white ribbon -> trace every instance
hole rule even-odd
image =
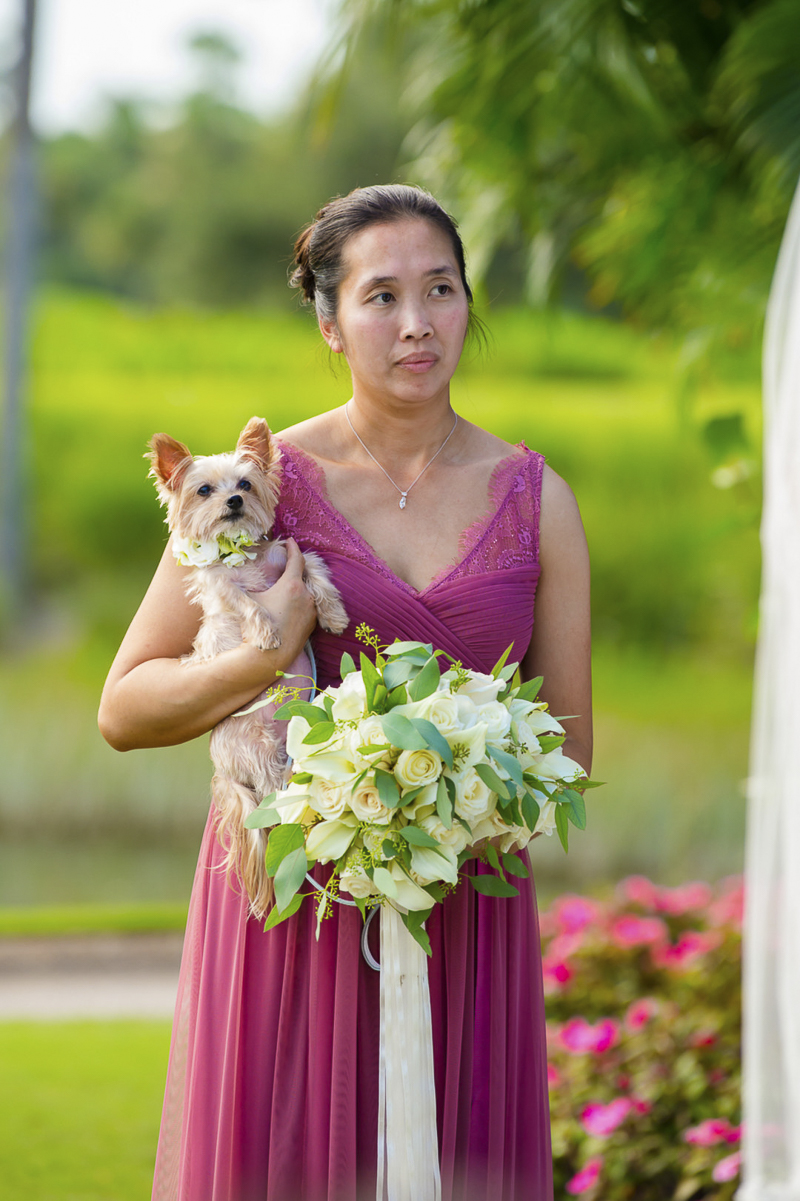
[[[377,1201],[441,1201],[441,1191],[433,1062],[432,1026],[426,955],[406,929],[398,912],[389,904],[381,906],[380,935],[380,1037]]]

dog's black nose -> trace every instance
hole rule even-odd
[[[227,507],[234,511],[238,511],[243,505],[243,500],[241,496],[237,494],[228,498],[227,502]]]

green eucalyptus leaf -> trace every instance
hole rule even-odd
[[[397,706],[408,703],[408,694],[405,684],[400,684],[389,692],[386,702],[386,710],[390,711]]]
[[[383,673],[385,685],[390,691],[413,678],[417,670],[415,664],[407,658],[397,658],[388,663]]]
[[[304,848],[305,844],[304,830],[300,824],[286,823],[273,828],[269,836],[265,859],[266,872],[268,876],[274,876],[280,864],[284,858],[297,849]]]
[[[356,670],[356,666],[352,657],[348,652],[344,652],[341,657],[340,666],[340,674],[342,681],[350,674]]]
[[[304,898],[302,894],[296,893],[292,898],[284,911],[279,910],[277,904],[271,909],[266,919],[264,926],[264,931],[271,929],[290,917],[299,910]]]
[[[542,753],[546,754],[555,749],[563,745],[565,739],[565,735],[547,734],[543,734],[538,736],[539,745]]]
[[[543,677],[539,676],[531,680],[522,683],[516,693],[517,699],[535,702],[543,682]]]
[[[381,722],[385,735],[394,746],[404,750],[416,750],[427,749],[428,744],[423,735],[415,726],[410,719],[401,714],[390,712],[382,716]]]
[[[434,693],[440,682],[441,674],[438,662],[435,656],[431,656],[424,666],[407,687],[410,698],[414,701],[419,701]]]
[[[517,888],[507,881],[495,875],[489,874],[483,874],[468,877],[473,888],[483,895],[499,897],[519,896]]]
[[[302,740],[303,744],[314,745],[326,743],[332,738],[335,732],[335,724],[327,720],[323,720],[312,727]]]
[[[496,793],[499,797],[510,799],[512,794],[513,785],[508,782],[501,780],[494,770],[486,763],[477,763],[474,768],[476,773],[492,792]]]
[[[432,644],[424,644],[419,642],[409,641],[393,642],[390,646],[386,647],[384,652],[387,657],[391,657],[413,653],[424,653],[426,658],[433,654],[433,649]]]
[[[407,842],[412,845],[440,850],[439,845],[434,838],[424,831],[413,825],[408,825],[398,831],[401,836]]]
[[[521,765],[514,755],[488,744],[486,746],[486,753],[505,770],[520,789],[523,785],[523,770]]]
[[[526,862],[514,854],[507,852],[502,855],[503,864],[507,872],[519,878],[529,878],[530,874],[530,870]]]
[[[282,720],[295,716],[303,717],[312,727],[318,723],[326,720],[326,714],[323,708],[302,700],[289,701],[280,707],[274,715],[275,719]]]
[[[530,792],[525,792],[522,799],[522,813],[525,824],[530,832],[533,832],[540,816],[540,806]]]
[[[569,797],[568,805],[566,806],[568,819],[580,830],[586,829],[586,812],[585,805],[582,795],[569,789],[564,795]]]
[[[418,718],[410,718],[411,723],[426,741],[427,747],[439,754],[448,767],[452,768],[453,764],[452,751],[449,744],[434,724],[426,719]]]
[[[308,868],[308,863],[304,846],[292,851],[282,859],[274,875],[274,883],[276,904],[280,911],[284,912],[292,899],[303,884]]]
[[[429,936],[422,926],[414,920],[417,916],[417,911],[412,911],[408,913],[401,913],[400,916],[409,933],[417,942],[426,954],[430,956],[432,952]],[[428,916],[430,911],[423,911],[423,920]]]
[[[243,824],[246,829],[261,829],[270,828],[280,823],[281,819],[280,814],[272,808],[261,808],[259,807],[248,815]]]
[[[395,857],[397,853],[395,843],[389,839],[385,839],[382,843],[382,853],[385,859],[391,859]]]
[[[453,810],[453,806],[447,786],[447,777],[441,776],[437,784],[436,805],[437,814],[443,826],[449,829],[452,827]]]
[[[555,819],[557,832],[565,852],[568,852],[568,845],[569,823],[566,810],[566,806],[559,804],[555,808]]]
[[[398,807],[402,804],[400,788],[394,776],[380,769],[376,769],[375,774],[376,785],[381,802],[388,808],[393,809]]]
[[[374,699],[376,690],[381,680],[380,674],[377,668],[364,652],[360,653],[360,665],[365,688],[367,708],[370,712],[374,710]]]
[[[492,842],[488,842],[485,848],[486,858],[490,865],[504,878],[504,872],[501,866],[497,849]]]

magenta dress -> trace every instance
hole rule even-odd
[[[361,917],[353,907],[337,906],[315,941],[315,910],[307,901],[298,914],[266,934],[219,869],[222,857],[210,820],[205,832],[189,910],[153,1193],[154,1201],[375,1201],[378,1099],[379,975],[366,964],[360,952]],[[433,954],[429,966],[443,1201],[553,1201],[540,943],[533,885],[524,883],[519,898],[501,899],[481,896],[465,882],[428,919]],[[538,567],[538,523],[543,459],[523,447],[498,466],[489,485],[490,512],[464,534],[459,560],[418,593],[389,569],[327,500],[322,473],[312,459],[284,444],[282,491],[275,532],[321,552],[344,599],[352,624],[340,638],[316,631],[314,642],[321,688],[336,682],[342,651],[358,654],[354,625],[366,621],[387,644],[396,638],[431,642],[475,669],[488,671],[513,640],[513,658],[521,658],[530,642]]]

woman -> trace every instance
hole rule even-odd
[[[291,539],[286,573],[263,599],[283,634],[280,650],[261,652],[246,643],[208,663],[179,665],[197,630],[198,615],[184,598],[183,571],[166,552],[109,675],[99,718],[105,737],[119,749],[176,743],[199,735],[259,693],[296,656],[314,627],[314,610],[302,582],[298,545],[323,553],[352,620],[340,639],[317,631],[314,640],[321,687],[334,682],[342,650],[358,651],[353,628],[364,621],[386,642],[396,638],[430,641],[477,669],[488,670],[510,642],[526,676],[544,675],[543,693],[555,714],[574,714],[565,751],[589,770],[591,746],[587,551],[577,507],[569,489],[533,452],[512,446],[455,415],[448,392],[470,324],[471,294],[456,226],[431,196],[414,187],[362,188],[327,205],[297,241],[294,283],[315,306],[322,335],[333,353],[345,355],[354,390],[348,404],[280,433],[283,484],[276,531]],[[375,1196],[378,1072],[378,980],[359,954],[360,915],[338,906],[315,942],[311,907],[267,933],[246,917],[246,901],[213,869],[222,855],[211,824],[206,832],[190,909],[153,1197],[197,1201],[345,1201]],[[462,885],[428,920],[433,953],[429,966],[443,1196],[451,1201],[548,1201],[552,1198],[540,951],[533,890],[513,900],[484,897]]]

